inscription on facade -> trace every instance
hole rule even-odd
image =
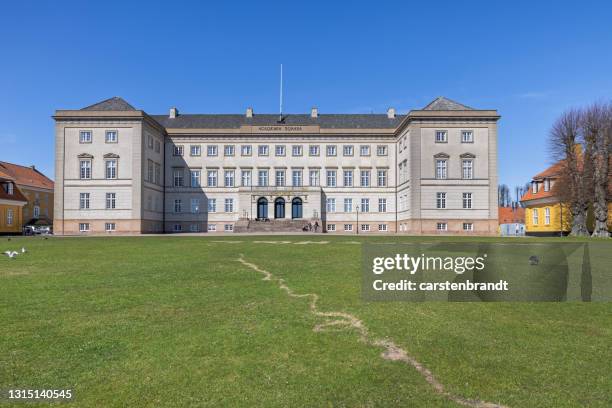
[[[295,126],[277,125],[255,126],[250,126],[241,126],[241,132],[244,133],[309,133],[319,133],[319,126]]]

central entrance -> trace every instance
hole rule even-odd
[[[274,205],[274,218],[277,219],[281,218],[285,218],[285,200],[280,197],[275,200]]]

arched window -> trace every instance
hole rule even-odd
[[[297,197],[295,197],[292,201],[292,218],[294,219],[298,218],[302,218],[302,202],[301,198]]]
[[[275,200],[274,205],[274,218],[285,218],[285,200],[280,197]]]
[[[257,218],[259,219],[263,219],[268,218],[268,201],[266,198],[262,197],[258,199],[257,204]]]

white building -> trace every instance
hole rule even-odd
[[[497,234],[497,111],[473,109],[440,96],[422,109],[398,116],[392,108],[385,114],[319,114],[315,107],[310,114],[257,114],[249,107],[244,114],[181,114],[173,107],[167,115],[149,115],[116,96],[81,110],[56,110],[56,174],[54,231],[58,234],[98,233],[219,232],[242,231],[256,232],[300,230],[309,224],[318,224],[323,231],[359,233],[399,232],[415,234],[452,233]]]

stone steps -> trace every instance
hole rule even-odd
[[[271,219],[268,221],[263,221],[240,219],[234,224],[234,232],[245,233],[287,232],[304,232],[302,228],[310,222],[313,224],[318,221],[319,224],[319,233],[321,229],[322,224],[320,220],[296,219]]]

